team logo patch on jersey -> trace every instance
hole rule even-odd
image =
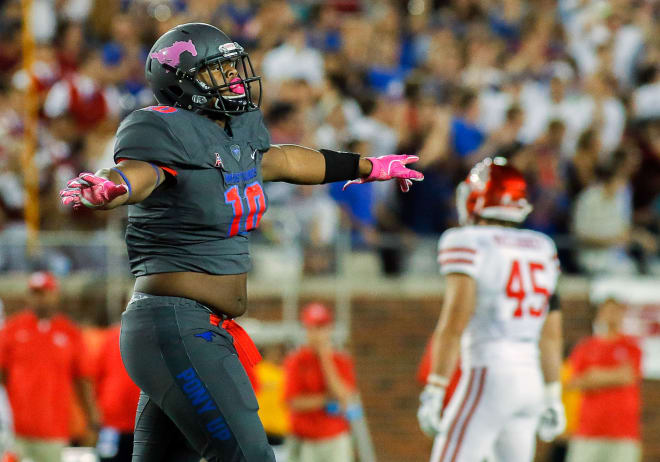
[[[230,151],[233,157],[238,161],[240,161],[241,153],[240,147],[237,145],[233,145],[231,146],[230,147]]]
[[[179,66],[181,53],[188,52],[193,56],[197,56],[197,50],[191,39],[187,41],[176,41],[171,46],[163,48],[162,49],[150,54],[150,58],[154,58],[161,64],[167,64],[173,67]],[[165,72],[169,72],[167,68]]]
[[[224,166],[221,158],[219,153],[216,152],[215,155],[215,167],[219,168],[223,168]]]

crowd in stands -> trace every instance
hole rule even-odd
[[[410,0],[263,0],[161,0],[95,0],[33,1],[32,28],[36,41],[33,87],[21,66],[20,1],[0,1],[0,228],[5,239],[24,236],[24,201],[20,157],[25,126],[22,116],[29,87],[38,93],[39,111],[37,158],[43,230],[90,229],[104,221],[89,211],[72,212],[59,206],[57,192],[67,179],[83,171],[93,171],[112,162],[113,136],[122,118],[135,109],[154,104],[142,70],[146,55],[155,38],[178,23],[201,21],[216,25],[248,50],[256,71],[263,77],[263,109],[274,143],[294,143],[370,154],[417,153],[426,179],[403,195],[391,184],[369,184],[342,193],[340,185],[314,187],[273,184],[269,187],[270,223],[264,233],[270,240],[303,242],[313,252],[326,252],[342,229],[350,228],[353,248],[380,250],[388,274],[402,270],[401,255],[422,236],[436,237],[457,222],[452,200],[456,186],[475,162],[489,155],[507,156],[527,176],[534,209],[526,225],[557,238],[564,271],[588,273],[646,273],[660,271],[657,261],[660,224],[660,65],[659,3],[649,0]],[[6,251],[0,258],[0,269],[18,269]]]

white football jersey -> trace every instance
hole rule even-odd
[[[473,277],[477,284],[477,294],[475,312],[462,336],[461,353],[463,368],[489,365],[497,361],[520,364],[538,364],[538,342],[541,330],[549,309],[549,300],[555,291],[560,270],[555,243],[547,236],[538,232],[501,226],[466,226],[447,230],[440,238],[438,260],[442,274],[463,273]]]

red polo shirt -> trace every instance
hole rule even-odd
[[[288,401],[299,396],[325,393],[328,391],[322,371],[319,357],[310,347],[302,347],[287,356],[285,363],[285,400]],[[300,438],[311,439],[322,439],[334,437],[349,431],[349,425],[347,420],[341,416],[331,415],[322,409],[302,412],[291,410],[291,426],[292,434]],[[348,355],[335,352],[332,357],[338,373],[346,385],[352,388],[356,388],[356,382],[353,362]]]
[[[110,328],[106,331],[105,340],[97,358],[96,369],[96,378],[95,382],[98,406],[102,413],[103,425],[111,427],[123,433],[129,433],[133,431],[137,406],[140,390],[131,379],[126,371],[122,361],[119,346],[120,326]]]
[[[6,387],[13,413],[15,430],[18,436],[46,439],[68,439],[70,435],[70,421],[74,380],[83,376],[89,377],[89,362],[84,360],[85,356],[84,344],[79,329],[65,315],[57,315],[49,320],[39,320],[32,311],[25,310],[9,318],[0,334],[0,367],[6,377]]]
[[[576,435],[584,437],[626,439],[640,440],[640,384],[637,380],[633,385],[610,387],[594,390],[587,390],[582,393],[582,401]],[[613,340],[609,340],[594,336],[585,339],[578,344],[571,355],[570,360],[575,376],[579,376],[591,367],[612,368],[620,366],[626,363],[630,363],[639,377],[641,373],[641,351],[634,338],[622,335]]]

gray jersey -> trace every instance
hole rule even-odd
[[[260,219],[267,207],[267,199],[262,184],[261,162],[263,154],[270,146],[270,138],[260,111],[248,112],[230,119],[231,136],[222,128],[208,118],[190,111],[164,106],[155,106],[135,111],[125,118],[118,129],[114,155],[116,163],[125,158],[144,161],[164,167],[170,178],[141,203],[130,205],[126,239],[131,270],[137,276],[156,273],[188,271],[215,274],[239,274],[249,270],[248,236],[250,231],[258,227]]]

